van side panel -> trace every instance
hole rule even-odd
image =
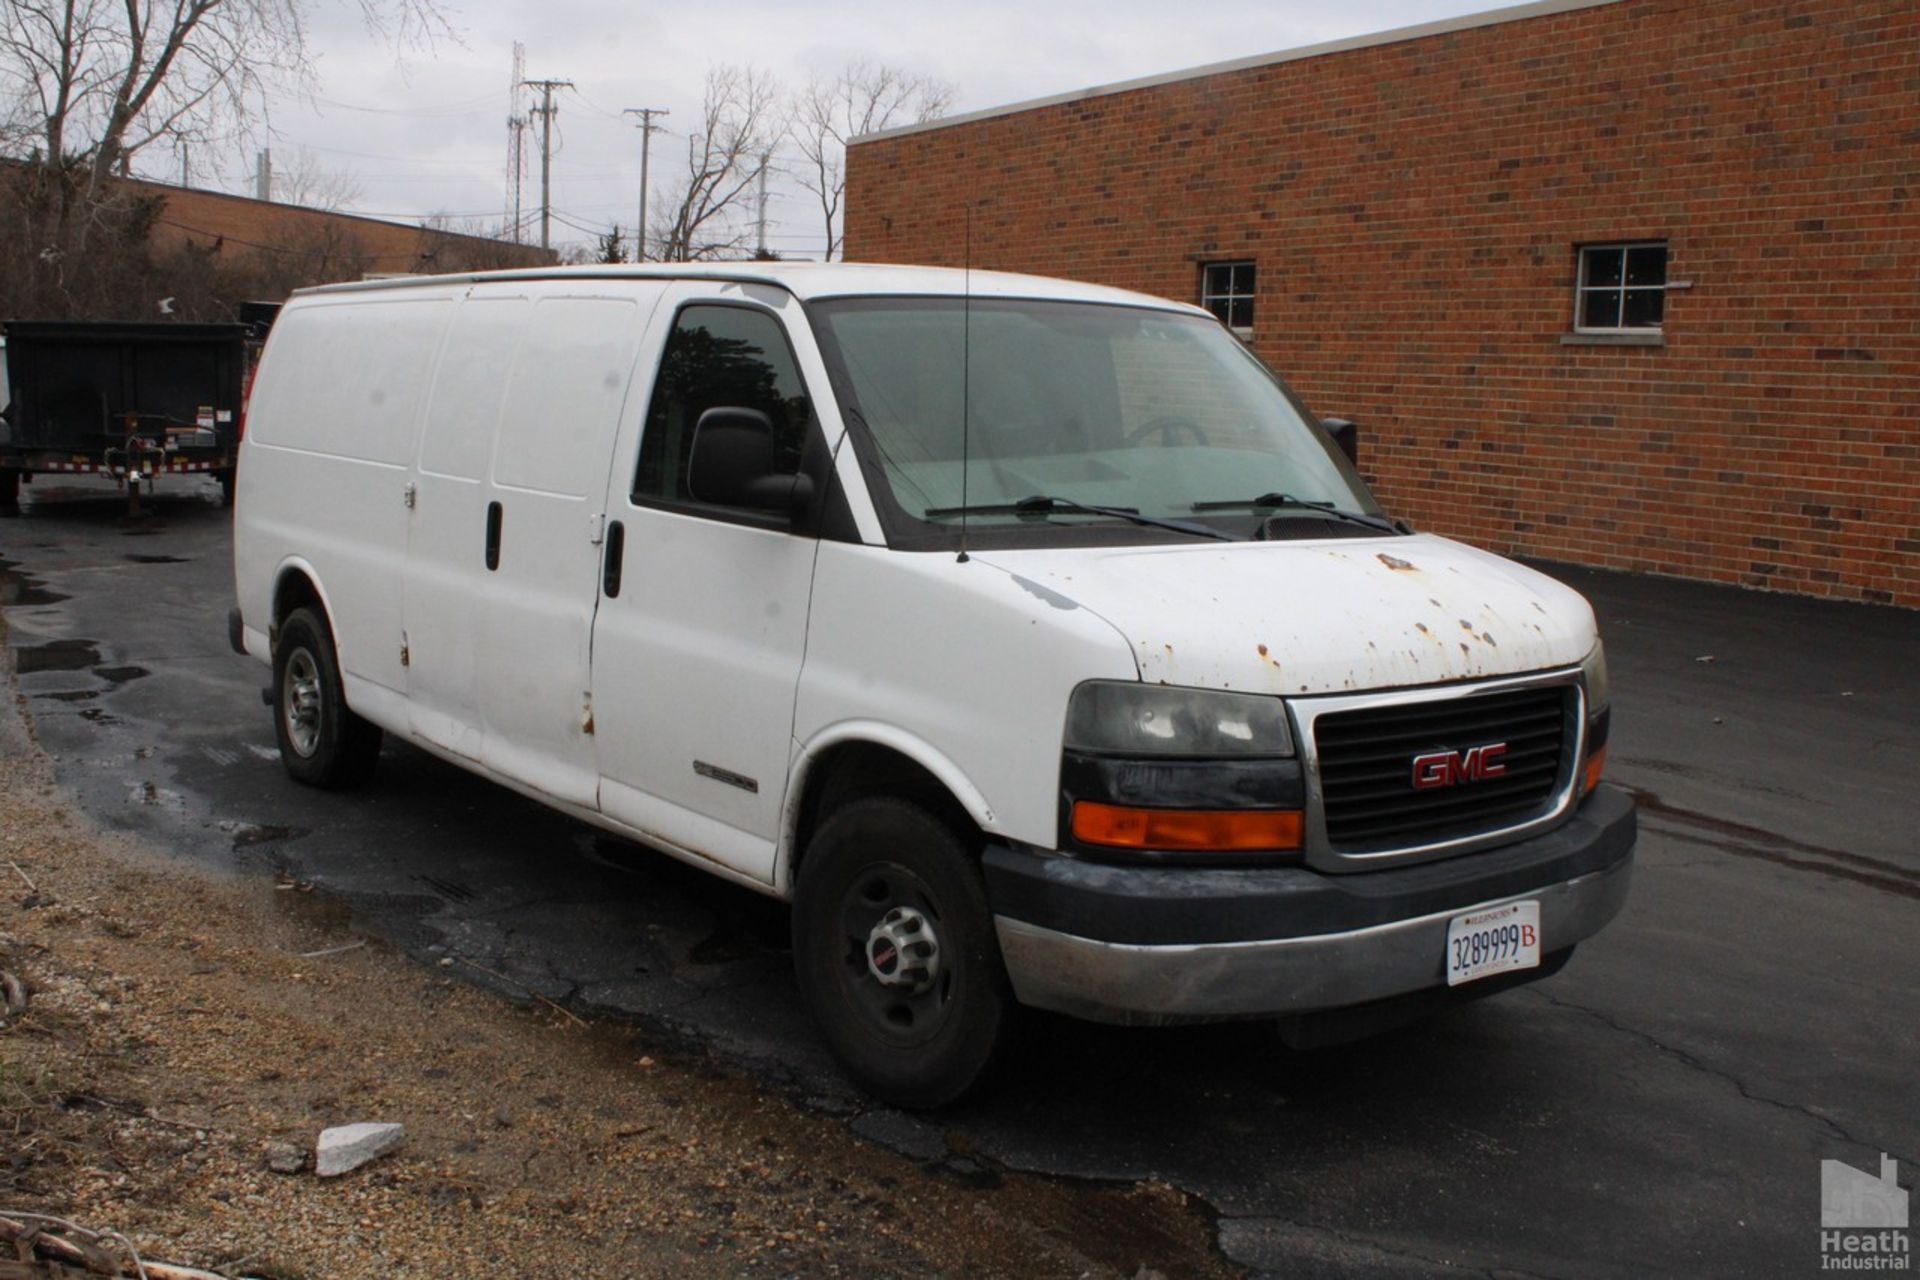
[[[296,556],[310,563],[332,605],[334,637],[349,688],[361,681],[400,696],[404,691],[401,602],[408,515],[405,494],[430,370],[452,299],[441,294],[305,300],[289,305],[277,325],[253,392],[236,521],[247,557],[240,566],[243,607],[251,624],[266,625],[276,569]],[[390,720],[396,699],[375,696],[357,709],[375,719]]]
[[[475,762],[481,757],[482,726],[478,662],[485,561],[487,481],[495,434],[520,336],[533,307],[523,289],[477,291],[459,306],[447,329],[423,426],[407,562],[404,613],[409,652],[408,712],[413,730],[422,739]]]
[[[598,791],[589,677],[592,627],[600,583],[600,539],[608,472],[644,326],[660,293],[659,286],[623,284],[603,297],[571,292],[538,297],[514,355],[494,444],[486,505],[499,504],[497,566],[480,573],[481,610],[475,676],[483,725],[481,759],[485,766],[569,803],[597,807]],[[471,530],[475,554],[485,551],[487,526]]]

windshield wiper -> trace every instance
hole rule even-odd
[[[1258,497],[1246,499],[1199,502],[1192,504],[1192,509],[1196,512],[1250,508],[1256,511],[1279,508],[1292,508],[1309,510],[1371,528],[1394,533],[1409,532],[1401,524],[1383,517],[1341,509],[1332,502],[1303,499],[1283,492],[1269,492]]]
[[[932,519],[964,515],[991,515],[998,514],[1043,515],[1064,511],[1095,515],[1212,539],[1232,541],[1237,540],[1233,535],[1221,530],[1195,523],[1144,515],[1136,509],[1088,504],[1052,495],[1034,495],[1009,503],[977,504],[964,506],[926,509],[923,518]]]

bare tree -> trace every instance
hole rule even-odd
[[[296,151],[291,162],[284,165],[277,163],[272,172],[272,198],[278,202],[322,210],[337,211],[357,202],[364,195],[364,187],[351,170],[331,168],[320,161],[309,151],[303,148]]]
[[[0,119],[18,136],[30,122],[43,161],[84,174],[89,195],[115,174],[125,176],[135,155],[155,141],[205,141],[247,129],[249,104],[268,83],[306,89],[313,78],[307,30],[312,0],[8,0],[0,9]],[[368,29],[403,46],[452,34],[438,0],[356,0]]]
[[[931,76],[913,73],[861,58],[850,61],[835,75],[816,75],[797,98],[793,111],[792,133],[804,162],[796,180],[818,198],[826,236],[825,258],[831,260],[841,251],[843,234],[840,215],[845,191],[845,148],[850,139],[903,123],[920,123],[945,115],[958,91],[952,84]]]
[[[758,180],[784,130],[780,90],[771,76],[751,69],[717,66],[708,71],[700,129],[688,138],[687,171],[656,201],[652,216],[655,237],[663,261],[686,261],[737,255],[747,250],[752,233],[731,215]]]

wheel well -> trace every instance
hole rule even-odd
[[[965,838],[979,833],[978,824],[942,782],[921,764],[894,749],[867,742],[848,742],[829,748],[807,774],[795,831],[793,863],[795,874],[816,829],[829,814],[850,801],[876,795],[896,796],[917,802]]]
[[[316,586],[302,570],[290,569],[283,573],[276,587],[272,613],[272,638],[277,638],[279,628],[293,611],[302,607],[311,607],[330,628],[324,604]]]

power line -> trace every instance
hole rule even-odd
[[[440,109],[430,109],[403,107],[377,107],[352,104],[313,95],[280,92],[269,90],[269,95],[282,101],[299,105],[313,104],[358,113],[419,118],[461,118],[487,114],[486,109],[477,104],[490,100],[491,96],[442,105]]]

